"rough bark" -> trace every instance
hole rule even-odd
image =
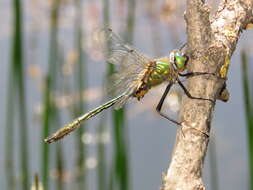
[[[241,33],[246,26],[253,21],[253,0],[233,0],[227,1],[225,0],[221,2],[217,11],[211,19],[209,18],[210,11],[209,7],[201,0],[187,0],[186,20],[187,24],[187,34],[188,38],[187,47],[187,53],[190,57],[188,67],[188,71],[217,73],[217,76],[205,75],[192,77],[188,79],[188,88],[191,94],[196,97],[201,97],[216,100],[226,80],[226,75],[229,65],[228,61],[232,55],[235,49]],[[209,134],[211,126],[212,114],[215,105],[208,101],[190,99],[185,96],[183,99],[182,106],[180,113],[180,119],[182,123],[182,128],[178,131],[171,162],[169,168],[163,177],[163,190],[194,190],[205,189],[202,179],[202,170],[209,139]]]

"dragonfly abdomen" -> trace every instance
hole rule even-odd
[[[137,89],[133,95],[135,97],[139,100],[144,97],[145,93],[146,94],[150,88],[147,84],[143,82],[141,86]]]

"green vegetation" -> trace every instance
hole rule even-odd
[[[245,50],[242,50],[241,55],[241,59],[242,77],[244,97],[244,104],[245,112],[246,124],[248,139],[248,152],[249,170],[250,174],[249,177],[250,185],[250,189],[253,189],[253,113],[252,96],[250,88],[250,82],[248,81],[252,81],[249,78],[249,71],[248,58],[247,54]]]

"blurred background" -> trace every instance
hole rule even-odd
[[[60,189],[119,190],[160,189],[162,173],[168,169],[175,139],[176,126],[160,117],[155,111],[155,107],[159,100],[166,86],[162,85],[152,90],[139,102],[130,103],[122,110],[116,112],[110,109],[83,124],[81,128],[59,142],[48,145],[43,142],[44,138],[76,117],[108,100],[106,80],[113,69],[111,65],[107,64],[103,54],[98,50],[93,34],[96,29],[109,26],[126,41],[148,56],[155,57],[167,55],[172,49],[180,47],[186,40],[186,28],[183,16],[185,5],[185,1],[161,0],[63,0],[11,0],[1,0],[0,5],[0,95],[0,120],[1,124],[0,153],[0,179],[1,189],[11,190],[20,189]],[[228,103],[217,101],[213,117],[209,148],[206,158],[203,176],[208,189],[253,189],[253,131],[252,82],[253,76],[252,63],[252,29],[243,32],[231,61],[227,84],[230,92],[230,99]],[[176,113],[180,107],[180,94],[175,88],[166,100],[164,109]],[[213,1],[209,3],[215,12],[217,5]]]

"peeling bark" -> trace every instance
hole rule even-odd
[[[210,9],[202,0],[187,0],[187,5],[186,16],[188,41],[187,46],[187,53],[190,58],[188,66],[188,71],[217,73],[217,77],[204,75],[192,77],[188,79],[188,88],[191,94],[196,97],[201,97],[216,100],[219,96],[220,92],[226,81],[226,75],[222,80],[220,72],[228,57],[230,59],[236,47],[239,38],[242,31],[248,24],[253,22],[253,0],[232,0],[228,1],[224,0],[221,2],[217,11],[211,19],[209,17]],[[182,123],[182,128],[178,131],[171,162],[166,174],[163,177],[163,190],[200,190],[205,189],[202,179],[202,170],[209,140],[209,134],[211,126],[212,115],[215,105],[208,101],[190,99],[185,96],[183,99],[182,106],[180,113],[180,119]],[[229,69],[228,66],[224,69]]]

